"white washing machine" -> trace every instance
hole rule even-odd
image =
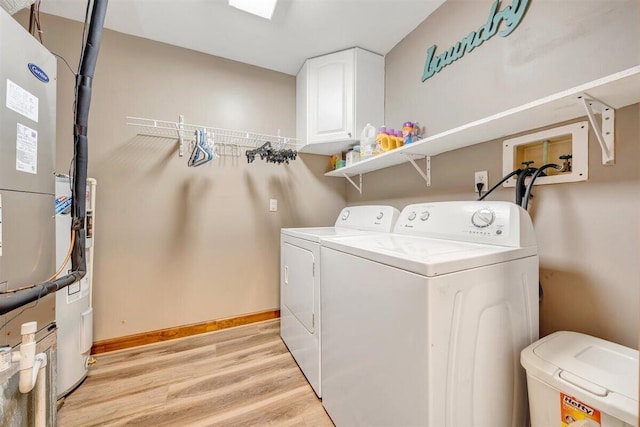
[[[322,380],[323,404],[336,426],[521,427],[527,425],[527,404],[525,373],[519,363],[520,351],[538,338],[538,260],[533,227],[526,211],[510,202],[442,202],[406,206],[391,234],[326,240],[321,248],[322,266]]]
[[[343,209],[337,219],[334,227],[304,228],[290,228],[281,230],[281,336],[296,361],[317,395],[321,398],[321,354],[320,337],[321,257],[320,252],[321,242],[326,239],[357,235],[372,235],[391,231],[399,215],[398,209],[388,206],[354,206]]]

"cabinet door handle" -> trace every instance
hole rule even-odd
[[[285,265],[284,270],[284,283],[287,284],[288,284],[288,266]]]
[[[352,133],[350,131],[348,134],[349,139],[350,138],[352,137]]]

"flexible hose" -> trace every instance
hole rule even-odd
[[[526,191],[525,181],[527,177],[535,173],[536,169],[528,167],[522,170],[518,175],[518,178],[516,184],[516,196],[515,203],[520,206],[523,206],[523,202]]]
[[[522,169],[516,169],[504,177],[497,183],[488,190],[480,197],[476,200],[481,201],[485,199],[485,198],[497,188],[513,176],[520,173]]]
[[[75,230],[71,230],[71,238],[70,243],[67,254],[64,260],[57,271],[51,276],[46,281],[50,281],[54,279],[62,272],[64,268],[67,264],[71,256],[73,249],[75,241],[75,234],[76,236]]]
[[[527,211],[528,203],[529,199],[531,196],[532,189],[535,181],[546,169],[553,168],[560,171],[564,169],[563,167],[552,163],[544,165],[539,168],[534,172],[528,185],[525,192],[522,202],[522,207]]]
[[[530,181],[527,187],[522,201],[522,205],[523,209],[527,210],[528,206],[528,202],[531,196],[531,192],[535,181],[542,173],[545,170],[552,167],[560,171],[564,170],[564,167],[560,166],[556,164],[545,164],[536,170],[532,176]],[[542,303],[543,298],[544,294],[542,286],[539,280],[539,303]]]

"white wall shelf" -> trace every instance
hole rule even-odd
[[[341,177],[359,175],[408,162],[417,158],[423,158],[481,143],[561,122],[586,116],[584,98],[596,100],[615,109],[640,102],[640,65],[558,93],[528,103],[463,125],[428,137],[408,145],[361,161],[347,167],[328,172],[324,176]]]

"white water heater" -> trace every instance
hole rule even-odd
[[[87,273],[82,280],[56,292],[56,323],[58,328],[57,349],[57,394],[59,399],[73,391],[86,377],[88,372],[87,363],[89,359],[93,336],[92,282],[93,264],[93,237],[95,213],[95,200],[96,180],[88,177],[86,196],[86,249]],[[69,177],[65,175],[56,175],[56,265],[62,265],[69,251],[70,246],[71,212],[71,185]],[[64,276],[71,270],[71,262],[69,261],[60,274]]]

